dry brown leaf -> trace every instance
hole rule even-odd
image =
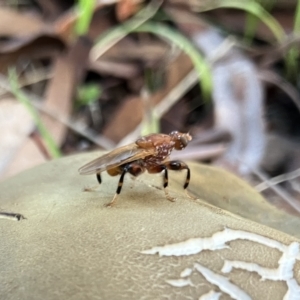
[[[188,114],[188,107],[186,103],[186,99],[182,99],[182,100],[177,102],[173,105],[172,106],[169,111],[167,111],[161,120],[161,132],[165,132],[168,133],[174,130],[174,128],[177,129],[182,128],[182,132],[183,130],[183,124],[185,124],[186,117]]]
[[[39,33],[24,37],[17,38],[1,43],[0,49],[0,53],[3,54],[15,53],[19,51],[22,55],[27,54],[31,54],[35,48],[41,49],[47,46],[51,49],[55,47],[61,51],[64,46],[63,42],[55,35],[51,33],[39,32]],[[43,57],[43,54],[40,55]]]
[[[246,22],[245,20],[246,16],[243,10],[220,10],[216,9],[206,13],[209,17],[215,19],[213,20],[218,20],[218,24],[224,24],[224,25],[228,31],[240,33],[242,36],[245,32],[245,26]],[[292,32],[294,25],[293,13],[283,10],[272,10],[272,17],[276,19],[278,23],[282,26],[285,32]],[[255,37],[259,39],[271,42],[275,41],[274,35],[267,26],[260,22],[255,30]]]
[[[0,36],[18,38],[26,36],[34,35],[40,32],[45,29],[45,24],[43,20],[39,17],[30,13],[22,12],[18,12],[15,10],[10,9],[0,5]]]
[[[62,53],[57,59],[53,74],[53,78],[47,88],[46,94],[45,109],[48,109],[63,118],[67,120],[71,112],[73,96],[84,75],[87,68],[90,50],[92,46],[92,39],[85,37],[79,37],[74,45],[70,46],[67,54]],[[56,142],[60,145],[63,141],[67,129],[64,124],[58,122],[48,116],[44,115],[43,118],[44,123],[52,135]],[[91,30],[88,36],[93,37],[98,35],[107,29],[110,23],[107,18],[97,18],[97,13],[91,23]],[[98,30],[94,30],[96,26]]]
[[[22,145],[34,128],[34,124],[30,114],[26,108],[20,103],[13,99],[7,98],[2,98],[0,101],[0,129],[1,127],[0,136],[0,177],[2,177],[5,170],[10,163],[13,159],[21,145]]]
[[[102,9],[117,2],[119,0],[106,0],[105,2],[101,1],[97,1],[95,6],[94,13],[90,26],[89,31],[87,34],[92,40],[99,36],[103,31],[113,24],[111,21],[111,15],[108,13],[104,14]],[[78,12],[73,9],[67,11],[57,19],[53,25],[55,32],[68,44],[74,42],[74,27],[78,17]]]
[[[117,18],[120,22],[124,21],[133,15],[139,10],[140,6],[141,0],[121,0],[117,2],[116,7],[116,14]]]
[[[52,35],[47,35],[43,33],[39,34],[6,42],[0,46],[0,72],[5,73],[8,67],[16,65],[21,61],[27,60],[40,59],[50,58],[62,51],[64,47],[63,43],[56,37]]]
[[[1,43],[0,51],[2,54],[0,60],[0,71],[5,72],[10,65],[18,65],[20,59],[30,61],[34,58],[49,58],[60,52],[54,64],[53,79],[49,81],[46,93],[45,108],[46,109],[61,119],[67,120],[70,114],[72,107],[73,94],[84,75],[89,51],[92,44],[88,39],[83,38],[79,38],[75,44],[68,44],[71,46],[64,53],[60,53],[64,45],[52,28],[57,28],[54,26],[49,26],[40,19],[33,16],[29,16],[25,13],[21,14],[11,10],[0,7],[0,36],[12,36],[12,38]],[[18,142],[5,142],[5,135],[3,130],[0,139],[3,144],[9,148],[6,152],[13,156],[13,160],[8,161],[4,154],[1,157],[2,169],[6,168],[5,176],[11,175],[45,161],[45,158],[36,144],[29,138],[24,141],[25,136]],[[48,131],[52,136],[58,145],[62,144],[66,131],[66,125],[56,121],[51,118],[43,114],[42,119]],[[91,25],[91,36],[95,36],[106,30],[109,24],[108,19],[97,16],[98,11]],[[21,131],[26,129],[28,125],[18,122]],[[98,9],[104,6],[102,3],[95,8]],[[12,140],[13,134],[7,136]],[[30,129],[34,126],[31,120]],[[6,147],[2,147],[3,152]],[[17,104],[22,107],[25,111],[21,104]],[[70,36],[68,40],[70,43]]]
[[[131,79],[135,81],[137,76],[142,72],[142,65],[146,65],[149,67],[159,64],[170,50],[170,47],[162,41],[154,40],[150,41],[146,40],[139,41],[133,40],[130,36],[126,36],[120,41],[105,52],[99,58],[95,60],[91,56],[90,69],[97,72],[102,75],[109,75],[120,78]]]
[[[62,54],[58,57],[57,57],[53,72],[53,77],[48,85],[46,93],[45,108],[61,117],[61,118],[68,119],[73,105],[73,96],[77,86],[80,83],[85,71],[88,55],[92,43],[87,43],[83,38],[79,38],[74,46],[69,51],[67,54]],[[67,129],[65,125],[49,117],[44,115],[42,119],[46,127],[59,145],[63,142],[65,135]]]
[[[79,37],[75,43],[70,48],[68,54],[62,54],[57,60],[53,79],[50,84],[46,93],[46,100],[45,107],[52,111],[56,112],[64,118],[68,118],[72,107],[72,98],[77,87],[81,81],[88,64],[88,55],[92,46],[93,39],[97,37],[102,33],[108,29],[111,24],[109,20],[108,16],[103,17],[102,8],[110,4],[109,0],[108,2],[99,4],[96,6],[94,14],[87,37]],[[44,120],[48,126],[52,127],[54,131],[53,135],[58,142],[61,143],[65,133],[66,129],[63,124],[59,124],[51,118],[44,116]],[[58,20],[55,24],[58,33],[62,35],[66,35],[66,31],[61,31],[61,26],[65,27],[61,24],[70,23],[74,25],[77,16],[74,12],[68,12]]]
[[[68,6],[68,5],[67,1],[54,0],[50,1],[46,0],[36,0],[37,4],[38,2],[39,7],[42,11],[43,17],[44,15],[47,20],[53,20],[57,18]]]
[[[1,177],[0,176],[1,180],[15,175],[25,170],[41,164],[47,161],[46,157],[43,155],[39,148],[33,140],[29,138],[27,138],[22,144],[18,146],[17,150],[13,158],[10,163],[4,171]]]
[[[116,142],[120,141],[120,140],[130,132],[134,130],[138,124],[142,121],[143,115],[143,103],[141,97],[130,97],[129,99],[125,100],[119,108],[115,115],[111,118],[111,122],[107,125],[103,133],[107,137]],[[153,106],[159,103],[189,72],[192,68],[192,64],[189,58],[185,54],[181,54],[167,67],[166,74],[166,84],[164,88],[155,93],[149,97],[149,101]]]
[[[215,1],[207,0],[209,1],[186,0],[169,0],[168,5],[180,5],[190,11],[201,12],[202,15],[207,18],[213,20],[219,24],[219,27],[224,27],[229,32],[234,32],[243,36],[246,32],[247,20],[246,22],[247,15],[244,10],[238,9],[222,8],[218,8],[217,2],[223,3],[220,1]],[[264,4],[272,6],[271,14],[283,28],[285,32],[293,32],[294,26],[294,16],[297,5],[295,1],[283,1],[285,4],[283,9],[283,5],[278,5],[280,1],[274,1],[267,3],[269,1],[263,1],[262,4],[264,7]],[[272,42],[276,40],[275,36],[269,28],[262,22],[258,22],[257,27],[255,27],[255,37],[259,39]],[[213,5],[214,9],[207,11]]]
[[[149,66],[157,64],[163,60],[168,54],[171,50],[171,46],[160,40],[146,40],[148,39],[140,40],[133,40],[130,36],[126,36],[116,44],[114,45],[104,53],[102,55],[97,61],[103,59],[111,60],[124,61],[128,64],[128,61],[136,61],[141,62]]]
[[[112,61],[102,59],[92,62],[89,63],[89,70],[91,70],[100,74],[108,76],[113,76],[118,78],[131,79],[138,76],[141,72],[140,68],[137,64],[124,62]]]

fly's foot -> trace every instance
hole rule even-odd
[[[163,190],[165,191],[165,195],[167,199],[168,200],[172,202],[175,202],[176,200],[177,199],[173,197],[169,195],[169,194],[166,188]]]
[[[187,190],[188,189],[185,189],[185,193],[187,197],[193,200],[200,200],[198,198],[190,194]]]
[[[90,186],[86,186],[83,188],[83,192],[94,192],[98,187],[99,186],[88,187]]]
[[[116,199],[118,195],[117,193],[116,193],[113,198],[112,201],[106,204],[105,203],[105,207],[113,207],[115,203]]]

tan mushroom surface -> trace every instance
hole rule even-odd
[[[195,201],[186,197],[183,191],[184,171],[178,174],[170,173],[170,194],[178,199],[175,203],[167,201],[161,188],[161,176],[144,174],[134,181],[126,176],[122,192],[115,207],[108,208],[103,205],[111,200],[117,187],[118,178],[103,174],[103,184],[93,191],[83,191],[84,187],[96,186],[95,176],[80,176],[77,171],[80,166],[96,157],[100,153],[89,153],[56,160],[22,173],[0,184],[0,254],[0,299],[200,299],[298,299],[300,292],[300,278],[299,219],[278,211],[267,203],[256,191],[236,177],[222,170],[198,164],[191,163],[192,176],[190,191],[200,199]],[[20,213],[26,218],[17,222],[15,217],[2,213]]]

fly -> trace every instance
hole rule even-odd
[[[183,187],[186,191],[190,181],[190,170],[187,164],[179,160],[168,160],[172,150],[183,150],[192,139],[191,135],[188,133],[181,133],[177,131],[174,131],[169,134],[151,134],[140,138],[133,143],[116,149],[86,164],[79,169],[79,173],[83,175],[88,175],[95,174],[100,185],[102,181],[101,176],[102,171],[106,171],[109,175],[114,176],[121,175],[118,184],[116,192],[111,202],[105,206],[112,206],[115,202],[122,189],[125,174],[129,173],[134,176],[138,176],[146,171],[151,174],[164,172],[164,180],[163,185],[166,197],[170,202],[175,200],[169,195],[167,190],[168,182],[168,170],[172,170],[176,171],[185,170],[187,171],[186,179]],[[187,194],[189,197],[194,198],[188,194]]]

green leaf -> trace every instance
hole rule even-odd
[[[96,101],[100,96],[102,92],[101,87],[100,88],[99,84],[91,83],[87,83],[89,84],[85,84],[79,87],[77,91],[77,104],[80,106],[88,105]]]

